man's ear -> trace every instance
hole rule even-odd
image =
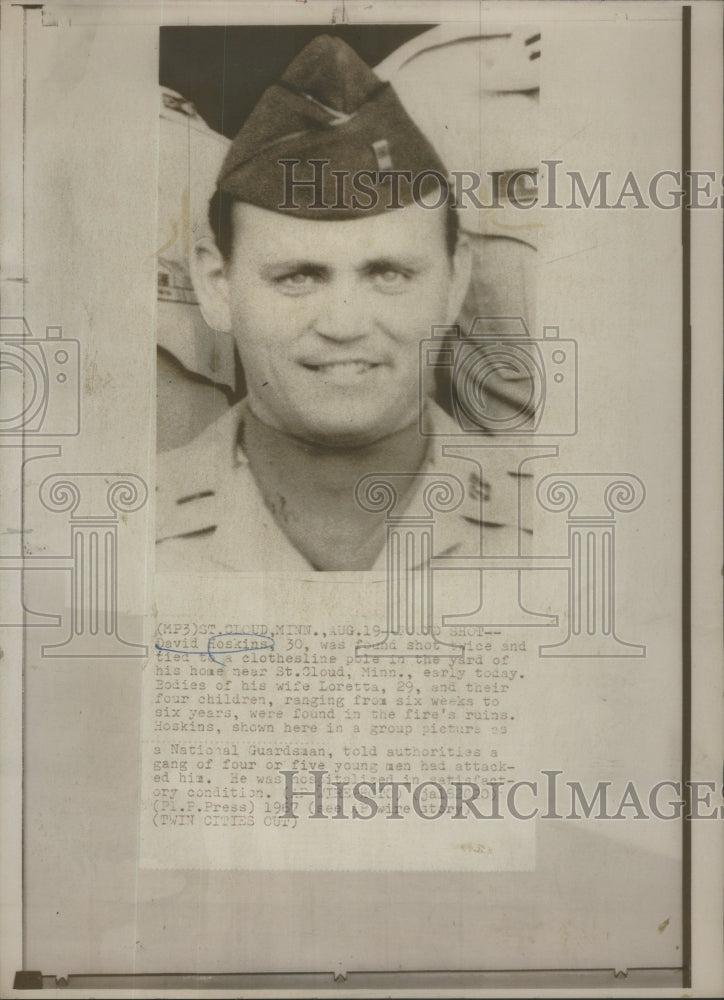
[[[202,313],[208,325],[213,329],[225,332],[231,332],[231,318],[229,302],[229,288],[226,263],[213,238],[205,237],[195,243],[191,257],[190,266],[192,282],[197,295]]]
[[[445,321],[449,324],[453,324],[459,315],[470,283],[472,263],[472,252],[467,235],[460,233],[452,261],[452,281],[448,301],[448,315]]]

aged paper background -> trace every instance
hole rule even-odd
[[[3,809],[4,987],[18,970],[41,969],[46,975],[444,970],[667,970],[680,968],[686,937],[683,824],[655,821],[508,822],[501,833],[445,823],[357,824],[237,827],[156,825],[154,760],[172,760],[171,738],[154,739],[161,625],[206,626],[208,635],[247,633],[264,624],[280,648],[322,654],[313,634],[337,629],[345,684],[357,680],[354,646],[340,626],[385,631],[385,575],[154,575],[155,357],[159,147],[158,24],[191,20],[264,23],[269,15],[247,4],[165,7],[79,4],[38,9],[3,8],[3,333],[55,377],[79,354],[78,373],[59,385],[79,392],[80,420],[67,391],[19,438],[2,439],[4,524]],[[485,724],[472,738],[512,762],[515,780],[534,780],[545,767],[592,788],[599,779],[648,791],[657,781],[680,778],[686,754],[682,679],[682,261],[680,212],[630,209],[539,212],[536,321],[577,342],[579,434],[542,442],[560,450],[537,459],[536,475],[632,475],[644,485],[645,503],[617,520],[615,626],[620,639],[646,647],[641,657],[539,658],[537,646],[565,639],[566,573],[535,571],[524,577],[521,604],[563,616],[558,629],[489,627],[465,639],[495,644],[527,644],[505,668],[518,671],[504,706],[516,723],[499,741]],[[681,164],[681,7],[668,4],[537,6],[448,7],[344,8],[348,19],[537,24],[544,38],[537,153],[589,178],[602,169],[646,177]],[[695,514],[694,621],[692,778],[718,782],[721,746],[718,601],[719,495],[709,484],[720,463],[718,406],[721,249],[716,208],[692,213],[692,336]],[[720,958],[720,898],[700,895],[721,882],[720,823],[692,822],[694,901],[693,969]],[[96,624],[75,570],[84,530],[100,536],[117,614]],[[710,87],[721,93],[721,47],[704,48],[721,24],[720,5],[693,8],[694,51],[708,53],[694,73],[694,109],[707,110]],[[348,760],[354,747],[399,745],[396,734],[379,735],[365,708],[360,732],[322,733],[330,762]],[[536,511],[536,554],[555,556],[567,551],[566,514]],[[721,171],[720,127],[716,117],[693,127],[695,169]],[[469,575],[449,573],[435,594],[441,611],[475,611]],[[339,15],[326,6],[279,4],[277,18],[323,23]],[[51,648],[71,635],[84,638],[71,657]],[[45,615],[18,628],[12,616],[23,607]],[[447,665],[413,661],[402,684],[426,667]],[[21,853],[18,796],[22,790],[25,835]],[[414,719],[407,742],[429,738]],[[273,743],[290,742],[281,728],[288,714],[275,727]],[[18,560],[26,557],[20,605]],[[507,619],[493,600],[493,625]],[[188,793],[172,774],[179,799]],[[17,510],[25,533],[17,542]],[[18,388],[28,402],[28,377]]]

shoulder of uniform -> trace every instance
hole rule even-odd
[[[509,449],[505,447],[505,441],[482,432],[478,435],[461,433],[458,423],[431,399],[425,409],[424,422],[425,433],[430,434],[432,440],[445,438],[445,444],[461,443],[467,445],[467,459],[460,454],[444,454],[441,441],[430,456],[433,467],[442,471],[454,472],[460,478],[464,493],[463,501],[458,511],[460,517],[473,524],[486,524],[490,527],[513,527],[527,531],[530,526],[522,521],[529,519],[529,495],[532,491],[532,476],[521,471]],[[476,443],[482,446],[475,448]]]
[[[216,526],[212,513],[220,479],[233,467],[237,431],[243,416],[243,403],[231,408],[190,442],[160,455],[157,464],[157,510],[158,540],[196,533]]]

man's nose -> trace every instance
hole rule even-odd
[[[365,311],[358,295],[348,285],[339,285],[341,287],[328,289],[323,300],[318,303],[319,307],[314,324],[317,333],[327,339],[339,341],[351,341],[365,336],[369,329],[370,321],[365,315]]]

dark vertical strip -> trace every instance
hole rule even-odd
[[[691,236],[690,198],[691,190],[689,173],[691,166],[691,6],[683,6],[682,12],[682,179],[684,194],[682,214],[682,444],[682,775],[685,806],[685,815],[689,812],[690,796],[688,785],[691,775],[691,490]],[[682,986],[690,989],[692,982],[691,955],[691,821],[684,820],[682,847]]]
[[[21,667],[21,861],[21,949],[22,969],[27,969],[27,909],[26,890],[27,886],[26,843],[26,775],[25,771],[26,749],[26,671],[28,648],[28,631],[23,625],[21,649],[22,662]],[[23,7],[22,22],[22,44],[23,48],[22,63],[23,80],[22,91],[22,162],[21,211],[22,215],[21,242],[22,278],[25,278],[25,225],[26,209],[25,176],[27,112],[27,10]],[[26,454],[26,436],[22,434],[20,486],[21,520],[21,529],[25,528],[25,506],[24,473]],[[22,315],[25,319],[25,281],[22,280]],[[24,572],[21,572],[21,595],[24,590]],[[23,403],[25,403],[25,385],[23,385]],[[21,551],[24,552],[24,541],[21,541]]]
[[[221,125],[220,129],[221,133],[225,135],[225,122],[226,100],[227,78],[227,71],[228,65],[227,60],[228,28],[226,25],[223,30],[222,56],[221,87],[221,102],[220,115]]]

